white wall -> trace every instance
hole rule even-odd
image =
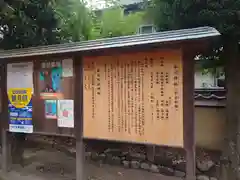
[[[226,123],[227,125],[226,118],[226,110],[225,108],[221,108],[211,107],[212,108],[206,107],[195,107],[195,126],[196,144],[198,147],[215,150],[222,150],[225,144],[224,140],[226,131]]]
[[[196,69],[195,74],[195,88],[216,88],[215,81],[215,77],[211,74],[213,73],[208,72],[210,73],[202,73],[202,71],[197,71]]]

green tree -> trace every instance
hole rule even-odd
[[[22,48],[26,47],[42,45],[55,44],[61,42],[60,34],[57,32],[58,22],[54,10],[51,5],[51,1],[47,0],[2,0],[0,3],[0,30],[1,34],[0,45],[0,49],[5,49]],[[13,163],[23,163],[22,154],[23,156],[23,146],[25,138],[25,134],[17,133],[12,133],[12,159]]]
[[[221,39],[216,45],[216,46],[209,50],[204,59],[210,60],[208,61],[208,65],[214,65],[216,64],[211,62],[224,63],[226,69],[227,107],[227,121],[228,131],[226,135],[226,144],[223,158],[226,160],[222,161],[223,169],[221,178],[225,180],[227,179],[231,180],[240,179],[240,139],[239,135],[240,129],[240,85],[239,80],[240,76],[239,65],[239,59],[240,55],[239,51],[240,29],[240,0],[223,0],[225,1],[213,0],[204,1],[198,0],[152,0],[149,13],[151,17],[153,17],[158,28],[158,30],[164,30],[196,27],[201,26],[212,26],[218,29],[222,34]]]
[[[56,0],[53,4],[53,6],[55,10],[56,16],[58,20],[58,28],[60,35],[62,41],[75,41],[88,40],[91,32],[92,26],[92,10],[87,8],[85,2],[81,0]]]
[[[99,17],[95,17],[92,32],[91,38],[93,39],[105,37],[112,37],[136,34],[137,31],[140,25],[142,24],[145,13],[144,11],[141,12],[131,13],[127,15],[124,15],[124,8],[123,8],[119,6],[116,6],[111,8],[103,10],[101,15]]]
[[[22,1],[16,0],[1,1],[0,8],[0,22],[1,32],[3,33],[4,37],[0,43],[0,48],[5,49],[19,48],[32,46],[52,44],[59,43],[60,41],[59,34],[57,31],[57,27],[58,23],[53,9],[50,4],[48,0],[20,0]]]

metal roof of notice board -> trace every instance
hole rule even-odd
[[[0,51],[0,59],[16,58],[25,57],[46,55],[50,55],[66,53],[83,52],[105,49],[113,48],[130,47],[141,45],[156,44],[160,44],[174,42],[190,40],[194,40],[213,37],[221,35],[215,28],[209,27],[200,27],[198,28],[176,30],[160,32],[148,34],[144,34],[118,37],[102,39],[87,41],[68,43],[54,45],[42,46],[27,48],[23,48],[10,50]]]

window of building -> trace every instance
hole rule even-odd
[[[200,89],[224,89],[225,87],[225,74],[223,68],[218,68],[213,71],[204,70],[200,69],[196,69],[195,72],[195,88]]]
[[[138,33],[141,34],[146,34],[156,32],[154,26],[150,24],[151,25],[143,25],[139,27]]]
[[[217,73],[217,74],[215,78],[215,83],[216,87],[221,88],[225,88],[225,73],[222,71],[218,72]]]

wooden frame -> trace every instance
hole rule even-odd
[[[184,136],[184,146],[186,153],[187,160],[186,169],[186,180],[193,180],[195,177],[195,153],[194,130],[194,126],[193,99],[194,81],[193,77],[194,73],[193,69],[194,65],[193,56],[186,54],[183,48],[183,104]],[[71,134],[58,133],[57,131],[47,132],[36,131],[35,134],[50,135],[70,136],[75,136],[76,140],[76,174],[77,180],[81,180],[84,176],[84,155],[85,147],[83,139],[83,100],[83,79],[82,75],[83,71],[82,67],[82,56],[76,55],[74,58],[74,101],[74,106],[80,108],[74,113],[75,129],[75,133],[71,135]],[[8,132],[6,130],[7,126],[2,130],[3,150],[3,168],[6,172],[9,168],[9,154],[7,153],[10,146],[5,144],[9,144]],[[39,68],[40,61],[35,61],[34,65],[34,69],[38,70]],[[38,89],[37,84],[35,84],[33,88]],[[34,77],[36,83],[36,74]],[[38,90],[35,94],[39,94]],[[124,53],[125,51],[121,51]]]

